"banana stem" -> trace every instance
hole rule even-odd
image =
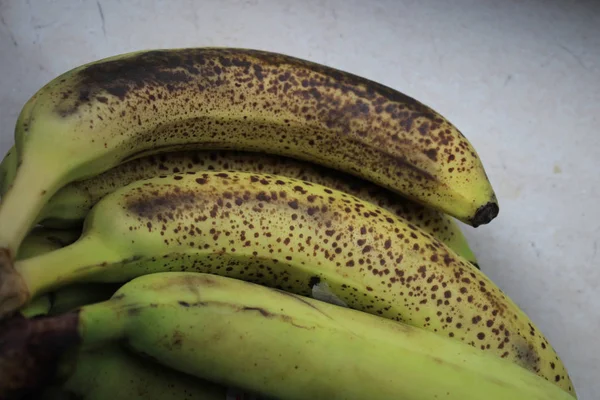
[[[80,310],[79,333],[83,346],[87,348],[92,347],[108,342],[120,339],[125,336],[126,330],[127,315],[139,312],[139,306],[135,304],[129,304],[120,297],[116,297],[96,304],[87,305]]]
[[[102,271],[107,263],[114,263],[120,259],[119,255],[104,245],[103,241],[95,235],[84,233],[80,239],[71,245],[39,256],[26,259],[15,263],[15,270],[21,277],[28,291],[30,298],[40,295],[73,282],[85,282],[84,277],[88,277],[96,271]],[[71,260],[77,260],[76,265],[82,266],[73,271],[73,264]]]
[[[13,185],[7,192],[0,203],[0,247],[7,249],[11,257],[14,258],[22,241],[36,221],[38,213],[58,189],[63,182],[56,182],[56,176],[65,176],[62,166],[47,165],[41,170],[35,167],[36,163],[25,160],[17,169]]]

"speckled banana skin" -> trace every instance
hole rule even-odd
[[[82,237],[72,245],[45,255],[15,263],[15,269],[21,279],[22,291],[13,286],[0,288],[0,298],[19,298],[22,303],[30,297],[75,281],[105,281],[122,282],[137,276],[160,271],[199,271],[239,278],[303,295],[310,295],[312,286],[320,281],[326,283],[333,293],[352,308],[424,328],[469,344],[477,348],[510,360],[570,390],[570,380],[556,353],[526,315],[489,279],[437,239],[384,209],[358,198],[323,186],[286,177],[251,173],[216,171],[212,172],[176,174],[135,182],[112,193],[96,204],[86,219]],[[6,303],[1,305],[2,313],[9,311]]]
[[[186,148],[256,150],[289,156],[321,164],[360,176],[453,216],[473,226],[488,223],[498,214],[498,204],[481,162],[468,140],[447,120],[429,107],[406,95],[372,81],[332,68],[284,55],[255,50],[223,48],[197,48],[145,51],[120,55],[78,67],[56,78],[41,89],[23,109],[16,126],[18,166],[13,185],[0,205],[0,246],[7,248],[12,257],[42,207],[58,189],[70,182],[99,174],[121,163],[146,154]]]
[[[147,156],[125,163],[97,176],[67,185],[52,197],[39,216],[42,225],[57,227],[80,225],[93,205],[108,194],[132,182],[170,173],[181,173],[216,170],[238,170],[244,172],[266,173],[285,176],[319,184],[348,193],[385,208],[444,242],[461,256],[477,266],[477,261],[458,225],[446,214],[418,204],[362,179],[330,169],[286,157],[250,152],[228,151],[190,151],[186,152],[165,153],[154,156]]]
[[[55,317],[21,322],[8,321],[0,335],[0,342],[14,351],[0,354],[0,395],[30,388],[55,368],[55,360],[68,349],[96,348],[106,343],[123,343],[132,351],[175,370],[225,385],[231,385],[275,399],[298,400],[387,400],[391,399],[418,400],[444,399],[451,400],[573,400],[572,396],[554,385],[514,364],[446,337],[383,318],[239,280],[198,273],[170,272],[145,275],[128,282],[108,301],[83,307],[74,312]],[[28,382],[13,378],[22,370],[27,371]]]

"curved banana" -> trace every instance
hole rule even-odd
[[[108,301],[84,307],[75,312],[37,320],[8,322],[0,340],[11,352],[0,352],[0,394],[25,388],[34,381],[42,381],[54,368],[54,362],[66,349],[95,347],[108,342],[120,341],[133,351],[174,369],[224,385],[230,385],[278,399],[371,399],[429,400],[436,398],[452,400],[573,400],[571,395],[523,368],[447,337],[376,316],[230,278],[194,273],[169,272],[143,276],[127,283]],[[27,379],[14,379],[19,373]],[[28,343],[43,343],[36,348]]]
[[[195,151],[189,152],[164,153],[160,155],[143,157],[118,166],[100,175],[68,185],[56,193],[40,213],[39,219],[43,225],[57,227],[79,226],[93,206],[102,198],[119,188],[138,180],[151,178],[168,173],[184,173],[212,170],[233,170],[280,175],[315,183],[345,192],[389,210],[444,242],[461,256],[477,266],[477,261],[458,225],[447,215],[413,202],[371,183],[355,177],[309,163],[285,157],[249,152],[223,151]]]
[[[123,54],[78,67],[54,79],[36,93],[32,102],[25,105],[17,122],[15,135],[19,152],[19,165],[13,185],[0,206],[0,245],[13,254],[43,206],[58,189],[70,182],[96,175],[123,162],[148,154],[186,148],[254,150],[285,155],[321,164],[356,175],[398,192],[413,200],[440,210],[474,226],[490,222],[498,213],[498,204],[481,162],[471,144],[449,121],[427,106],[397,91],[372,81],[332,68],[285,55],[256,50],[223,48],[196,48],[146,51]]]
[[[350,307],[422,327],[449,336],[496,355],[511,360],[567,389],[571,386],[567,372],[553,349],[527,316],[491,281],[441,242],[383,208],[339,191],[301,180],[265,174],[215,171],[200,173],[175,174],[135,182],[110,194],[95,205],[85,222],[82,237],[72,245],[45,255],[16,262],[11,275],[0,276],[0,282],[15,282],[0,287],[0,309],[3,315],[29,298],[74,282],[121,282],[152,272],[182,270],[208,272],[246,280],[308,296],[317,283],[327,286],[332,293]]]
[[[126,351],[120,345],[110,343],[97,348],[78,352],[62,363],[69,364],[61,369],[68,370],[56,379],[65,381],[59,386],[53,386],[46,390],[42,400],[58,399],[103,400],[132,400],[136,399],[153,400],[182,400],[186,399],[201,400],[227,400],[227,389],[213,383],[175,371]]]

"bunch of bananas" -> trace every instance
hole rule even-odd
[[[393,89],[349,73],[282,54],[235,48],[199,48],[144,51],[120,55],[77,67],[46,84],[24,105],[15,129],[15,143],[0,167],[0,398],[171,399],[224,399],[235,390],[270,399],[571,399],[576,396],[568,373],[550,344],[525,313],[477,268],[477,261],[454,218],[474,227],[491,222],[498,214],[498,203],[475,149],[454,125],[429,107]]]

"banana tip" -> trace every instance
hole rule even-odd
[[[481,225],[487,224],[497,217],[499,213],[499,207],[496,201],[491,201],[486,204],[482,206],[478,209],[473,217],[470,222],[473,227],[477,227]]]

